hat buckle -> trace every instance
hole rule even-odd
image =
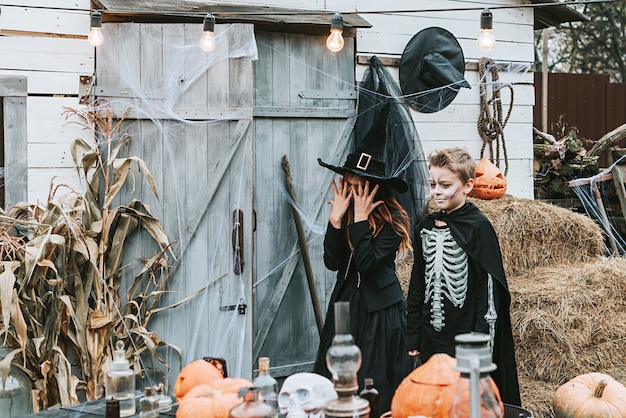
[[[362,152],[356,165],[356,168],[360,169],[366,172],[368,168],[371,161],[372,157],[371,155],[364,152]]]

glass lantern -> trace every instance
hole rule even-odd
[[[0,374],[0,417],[7,418],[11,418],[32,413],[31,380],[26,373],[14,366],[10,364],[8,376],[4,379]],[[11,360],[10,355],[12,349],[5,347],[0,347],[0,363]]]

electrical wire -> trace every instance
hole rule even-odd
[[[338,11],[318,10],[288,10],[272,9],[240,11],[235,12],[227,11],[211,10],[211,14],[217,17],[229,17],[246,15],[249,16],[272,15],[287,15],[299,16],[327,14],[331,16],[335,13],[347,15],[420,13],[446,12],[467,11],[480,11],[484,9],[484,5],[469,7],[445,8],[411,9],[373,10]],[[109,15],[141,14],[148,15],[190,16],[205,16],[208,10],[198,11],[188,11],[154,10],[147,11],[128,9],[109,10],[105,9],[87,9],[45,6],[29,5],[28,9],[39,9],[69,11],[86,11],[90,12],[97,11]],[[550,2],[529,4],[509,5],[489,5],[489,10],[537,8],[580,5],[624,2],[626,0],[576,0],[564,2]],[[0,7],[24,7],[13,4],[0,3]],[[466,1],[456,0],[460,2],[467,3]]]

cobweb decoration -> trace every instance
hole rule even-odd
[[[615,223],[609,219],[606,209],[610,204],[608,197],[608,183],[604,180],[612,179],[613,168],[625,158],[623,156],[609,167],[594,176],[583,179],[576,179],[569,182],[571,188],[581,202],[586,214],[600,225],[603,229],[605,233],[605,238],[604,242],[606,253],[616,256],[623,256],[626,252],[626,241]]]
[[[217,25],[215,33],[217,48],[208,55],[197,44],[198,25],[181,25],[181,31],[168,39],[149,25],[121,23],[107,27],[109,38],[105,44],[97,49],[97,60],[116,63],[116,74],[96,74],[97,84],[110,83],[124,87],[134,95],[130,98],[107,97],[100,101],[103,110],[110,107],[121,115],[127,108],[134,118],[126,121],[124,134],[138,138],[137,144],[151,140],[138,147],[163,150],[162,162],[168,166],[168,195],[163,197],[164,204],[176,214],[169,219],[166,232],[178,254],[191,251],[188,221],[198,215],[186,202],[185,196],[192,192],[198,194],[202,179],[190,179],[194,174],[181,165],[179,159],[181,143],[189,147],[204,145],[193,141],[195,137],[184,137],[183,131],[194,133],[212,130],[219,132],[228,126],[234,118],[246,119],[245,110],[240,110],[241,115],[232,113],[222,117],[206,118],[193,116],[194,105],[201,107],[206,105],[184,103],[185,94],[196,87],[212,69],[229,64],[230,60],[244,57],[254,60],[258,59],[257,43],[253,31],[241,31],[237,25]],[[213,239],[204,249],[203,258],[207,260],[207,281],[195,287],[180,280],[175,289],[168,289],[162,300],[162,305],[174,308],[160,310],[154,322],[154,328],[173,348],[166,348],[160,354],[172,368],[169,374],[172,384],[178,372],[178,359],[176,348],[181,342],[168,340],[169,331],[186,326],[191,335],[181,354],[183,365],[208,354],[228,359],[228,369],[232,376],[246,375],[243,346],[247,337],[237,306],[232,310],[228,304],[223,312],[211,300],[210,295],[221,292],[229,303],[247,303],[245,287],[241,276],[233,275],[228,286],[224,286],[224,263],[231,263],[223,255],[223,243]],[[210,312],[219,309],[221,313],[210,325],[223,338],[211,338],[203,327],[202,321],[181,321],[177,311],[182,304],[190,305],[200,318],[207,318]],[[145,89],[142,73],[137,67],[139,53],[146,54],[153,49],[166,51],[164,57],[153,57],[154,63],[146,59],[145,73],[149,72],[150,64],[153,71],[161,77],[155,89]],[[241,201],[247,189],[243,168],[240,173],[233,172],[232,195]],[[208,226],[216,236],[230,236],[232,226],[227,222],[211,222]],[[115,31],[140,38],[146,51],[139,51],[138,44],[119,36],[113,41]],[[229,200],[214,202],[215,210],[225,214],[232,211]],[[179,269],[193,272],[193,267],[184,262],[194,255],[186,255]],[[154,376],[150,376],[150,359],[146,358],[146,378],[152,383]],[[246,138],[239,147],[243,154],[251,145]],[[157,209],[161,204],[148,198],[146,202]],[[227,346],[226,340],[239,342],[237,348]],[[158,167],[152,167],[152,172],[162,175]],[[140,148],[134,152],[145,152]]]

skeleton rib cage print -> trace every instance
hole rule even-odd
[[[452,237],[449,228],[436,228],[432,230],[421,230],[422,245],[426,268],[425,273],[426,288],[425,293],[425,303],[431,302],[431,315],[430,322],[435,331],[441,332],[445,326],[445,314],[443,298],[447,298],[455,307],[462,308],[466,300],[468,287],[468,256]],[[495,325],[497,318],[493,293],[493,278],[488,274],[488,310],[484,317],[489,326],[490,344],[492,350],[495,334]]]

